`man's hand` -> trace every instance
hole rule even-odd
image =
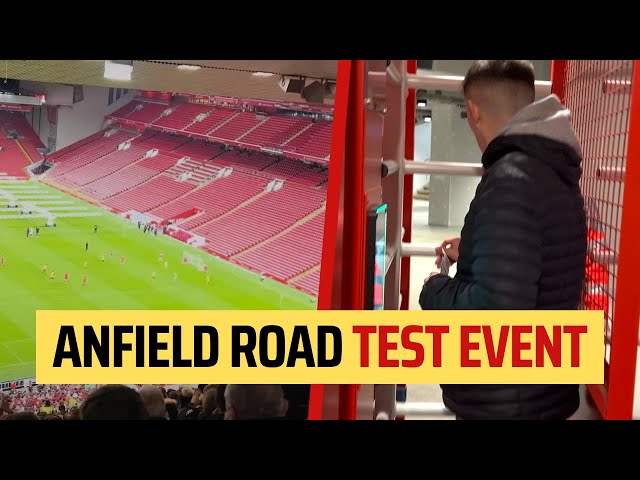
[[[443,241],[439,247],[436,247],[436,261],[435,263],[437,268],[441,268],[443,254],[445,254],[449,257],[451,264],[455,263],[458,259],[459,255],[459,250],[460,238],[451,238]]]
[[[430,277],[425,278],[424,283],[426,283],[434,276],[439,274],[439,272],[433,272],[428,276]]]

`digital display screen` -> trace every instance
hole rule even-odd
[[[386,237],[387,221],[387,204],[370,211],[368,218],[367,247],[367,284],[365,302],[365,308],[371,310],[384,310],[384,295],[386,264],[386,249],[387,241]]]

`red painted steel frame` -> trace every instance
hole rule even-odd
[[[351,61],[341,59],[338,63],[331,148],[323,242],[318,305],[318,310],[328,310],[340,308],[340,295],[334,296],[333,292],[339,292],[343,287],[341,280],[342,263],[336,263],[336,259],[340,254],[337,250],[342,249],[342,235],[343,211],[341,203],[341,191],[343,180],[343,169],[345,153],[345,145],[347,114],[351,74]],[[325,389],[323,385],[311,385],[308,419],[313,420],[318,420],[322,418]]]
[[[414,161],[415,139],[415,122],[416,100],[416,91],[412,89],[408,92],[406,103],[405,136],[405,159],[409,161]],[[406,175],[404,179],[403,194],[403,214],[402,223],[404,230],[403,243],[410,243],[412,237],[413,175]],[[400,306],[401,310],[409,310],[410,284],[410,258],[406,257],[401,259],[401,268],[400,291],[402,298]],[[409,60],[407,63],[407,73],[412,74],[417,73],[417,60]],[[397,388],[406,388],[405,384],[399,384]],[[404,417],[398,416],[396,420],[404,420]]]
[[[414,157],[415,127],[416,91],[412,88],[408,94],[406,102],[405,137],[405,159],[412,161]],[[413,175],[406,175],[404,179],[403,194],[403,215],[402,224],[405,231],[402,241],[410,244],[412,235],[412,211],[413,189]],[[409,306],[410,280],[410,258],[406,257],[401,259],[401,272],[400,291],[402,298],[400,310],[408,310]],[[411,60],[407,62],[407,73],[412,74],[417,73],[417,60]]]
[[[365,120],[364,100],[365,60],[339,61],[335,104],[325,222],[318,309],[360,310],[364,308],[365,259],[362,254],[365,244],[366,208],[363,177],[364,167],[364,136]],[[338,419],[355,419],[357,414],[357,399],[358,385],[339,385]],[[323,418],[323,410],[325,386],[313,385],[311,391],[309,419]]]
[[[565,93],[566,68],[567,64],[567,60],[552,60],[551,76],[552,88],[552,93],[558,96],[563,103],[565,98],[564,91]]]
[[[343,185],[344,191],[344,231],[343,268],[342,275],[343,279],[342,310],[360,310],[364,309],[365,261],[364,257],[366,234],[366,199],[364,189],[364,151],[365,111],[364,107],[366,66],[364,60],[353,60],[351,70],[344,155],[345,156]],[[344,420],[353,420],[357,418],[357,385],[340,385],[339,406],[339,419]]]
[[[637,277],[640,265],[640,198],[640,61],[633,61],[632,86],[629,113],[629,126],[625,182],[622,212],[620,246],[618,266],[618,282],[615,300],[615,323],[612,334],[610,366],[606,419],[632,419],[633,409],[640,313],[640,297],[637,291]]]
[[[640,150],[640,61],[634,61],[631,85],[631,95],[629,111],[628,142],[626,157],[625,187],[624,191],[618,264],[618,280],[615,298],[615,320],[611,342],[611,352],[609,369],[604,361],[606,385],[588,385],[589,392],[604,419],[631,419],[633,415],[633,407],[635,391],[635,381],[640,323],[640,298],[637,294],[636,281],[637,273],[640,268],[640,226],[638,222],[640,215]],[[552,92],[557,95],[564,101],[567,66],[567,60],[554,60],[552,64]]]
[[[565,100],[565,90],[567,67],[567,60],[553,60],[551,71],[552,93],[558,96],[563,104]],[[604,385],[587,385],[589,395],[590,395],[603,418],[606,417],[607,403],[607,392]]]

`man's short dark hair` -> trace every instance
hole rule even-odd
[[[505,82],[512,83],[520,83],[531,88],[532,94],[535,98],[535,75],[533,66],[530,61],[522,60],[475,60],[468,70],[463,82],[463,92],[466,94],[470,86],[476,84],[497,84]]]
[[[104,385],[91,393],[81,406],[80,411],[80,416],[81,420],[141,420],[147,418],[147,412],[141,397],[138,392],[129,387],[122,385]]]

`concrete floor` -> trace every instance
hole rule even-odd
[[[413,217],[412,243],[422,243],[437,244],[448,238],[460,236],[460,228],[436,227],[428,226],[428,215],[429,201],[414,200]],[[432,272],[436,270],[434,257],[411,257],[411,277],[410,310],[419,310],[418,298],[425,278]],[[408,385],[407,402],[427,402],[434,403],[442,401],[440,385],[419,385]],[[582,386],[582,400],[580,408],[571,419],[589,420],[600,418],[596,408],[586,399],[586,388]],[[410,420],[447,419],[454,419],[452,415],[424,416],[413,415],[406,418]],[[451,276],[455,275],[455,264],[450,271]],[[636,400],[636,411],[640,414],[640,409]],[[635,383],[640,385],[640,380]],[[640,368],[637,372],[640,376]]]

